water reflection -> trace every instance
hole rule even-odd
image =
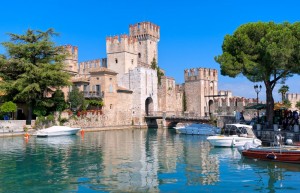
[[[163,192],[177,190],[174,192],[200,191],[199,187],[205,187],[212,191],[220,190],[215,188],[222,186],[222,190],[231,190],[233,185],[247,192],[258,191],[268,188],[271,193],[274,189],[285,187],[290,188],[292,184],[286,184],[290,174],[299,171],[299,167],[293,168],[289,165],[270,165],[266,162],[260,163],[242,159],[236,149],[228,148],[214,148],[209,145],[205,136],[194,135],[176,135],[173,130],[163,129],[127,129],[123,130],[105,131],[85,134],[83,138],[79,136],[73,136],[49,138],[30,138],[27,143],[21,138],[8,138],[0,139],[0,192],[58,192],[69,191],[84,192],[93,190],[97,191],[122,192]],[[283,184],[281,187],[279,181]]]
[[[266,189],[271,193],[275,192],[279,190],[285,190],[287,191],[296,190],[294,185],[289,183],[292,182],[290,181],[297,183],[295,184],[299,183],[299,177],[291,175],[291,173],[296,172],[300,172],[300,166],[296,164],[285,163],[277,162],[263,161],[245,158],[241,158],[240,165],[244,168],[246,168],[254,171],[255,175],[255,176],[258,180],[257,189],[255,190],[261,190]]]

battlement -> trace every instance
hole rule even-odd
[[[70,45],[66,45],[64,46],[63,46],[65,50],[67,55],[66,59],[72,59],[77,61],[78,59],[78,48],[79,47]]]
[[[89,73],[91,69],[96,69],[100,68],[107,67],[107,59],[105,58],[101,58],[103,59],[87,60],[89,61],[80,62],[79,64],[79,68],[80,74],[85,74]]]
[[[160,28],[159,26],[154,24],[150,22],[140,22],[129,26],[129,32],[130,36],[136,37],[136,38],[140,39],[149,38],[149,36],[151,37],[159,40],[160,38]]]
[[[66,55],[65,62],[64,60],[66,70],[73,73],[74,74],[78,73],[78,47],[76,46],[69,45],[66,45],[62,46]]]
[[[106,50],[109,55],[109,53],[120,52],[124,52],[137,53],[137,39],[134,37],[126,35],[128,34],[124,34],[119,36],[120,35],[111,36],[106,38]]]
[[[203,80],[218,81],[218,71],[216,69],[204,68],[191,68],[193,69],[188,69],[184,70],[184,75],[185,81],[190,81]]]
[[[286,93],[286,98],[290,101],[295,100],[296,101],[300,101],[300,93]]]

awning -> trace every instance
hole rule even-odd
[[[274,110],[284,109],[288,109],[288,108],[285,104],[281,103],[275,103],[274,106]]]
[[[254,109],[258,110],[265,109],[266,108],[266,104],[257,104],[255,105],[250,106],[244,108],[246,109]]]

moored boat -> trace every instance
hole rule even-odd
[[[294,146],[279,146],[277,147],[261,147],[245,149],[241,151],[241,154],[245,157],[255,159],[263,160],[280,162],[295,163],[300,164],[300,147]]]
[[[218,147],[238,147],[243,146],[248,142],[255,143],[253,144],[261,145],[261,140],[257,139],[252,129],[252,126],[243,124],[227,124],[224,131],[224,135],[220,135],[212,136],[208,137],[207,139],[211,145]]]
[[[70,135],[74,135],[82,128],[73,128],[66,126],[53,126],[51,127],[37,131],[35,135],[38,137],[46,137],[57,136]]]
[[[185,126],[181,125],[173,128],[175,129],[177,133],[185,134],[196,135],[214,135],[219,134],[221,133],[221,129],[217,127],[207,124],[193,123],[195,124],[190,124]]]

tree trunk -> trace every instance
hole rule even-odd
[[[274,109],[274,104],[273,93],[272,95],[273,90],[271,85],[270,82],[265,82],[266,90],[266,110],[267,122],[267,126],[270,127],[271,127],[273,123]]]

